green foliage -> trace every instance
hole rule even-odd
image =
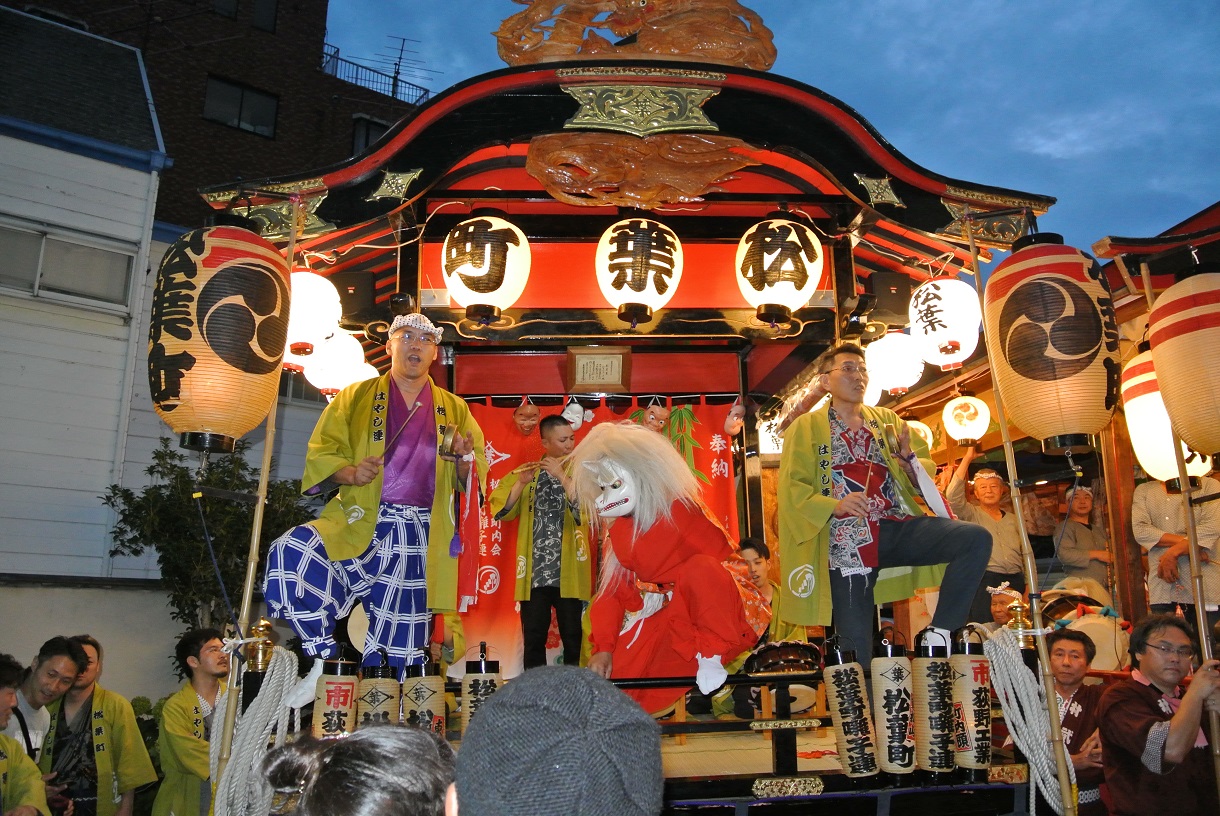
[[[100,499],[117,514],[111,555],[139,555],[150,549],[156,551],[162,579],[169,594],[174,619],[193,627],[224,625],[228,616],[207,547],[194,494],[196,479],[185,454],[171,447],[170,439],[163,437],[146,472],[154,482],[138,492],[112,483]],[[238,605],[245,574],[252,527],[254,504],[203,496],[204,517],[230,599]],[[286,530],[314,517],[299,493],[299,480],[269,481],[261,533],[259,564],[264,564],[268,544]],[[239,440],[233,453],[211,458],[198,484],[243,493],[256,493],[259,473],[245,458],[250,443]]]
[[[675,406],[671,411],[664,432],[679,453],[683,455],[688,467],[696,479],[706,484],[710,484],[710,480],[695,466],[694,449],[702,447],[694,437],[694,426],[699,423],[691,405]],[[646,423],[647,408],[638,408],[629,415],[630,420],[642,426]]]

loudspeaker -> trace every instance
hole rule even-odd
[[[375,282],[372,273],[352,271],[336,273],[328,277],[338,291],[342,306],[342,314],[341,323],[347,325],[362,325],[383,316],[379,312],[389,312],[385,307],[378,311],[375,300]]]
[[[891,327],[899,327],[908,325],[909,302],[913,286],[911,277],[901,273],[885,271],[874,271],[866,278],[865,287],[868,292],[876,296],[877,302],[870,316],[872,319],[884,322]]]

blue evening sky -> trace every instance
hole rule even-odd
[[[1220,199],[1220,4],[1207,0],[859,0],[744,0],[774,33],[779,58],[771,71],[812,85],[852,106],[903,154],[928,169],[950,177],[1057,197],[1059,201],[1039,223],[1041,230],[1062,232],[1068,243],[1085,249],[1105,235],[1144,237],[1157,234]],[[506,17],[524,8],[511,0],[331,0],[328,39],[345,57],[369,61],[397,46],[391,35],[421,41],[407,44],[428,69],[444,72],[405,77],[436,92],[465,79],[506,66],[497,56],[493,32]]]

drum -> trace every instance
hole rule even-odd
[[[1098,614],[1092,610],[1100,609],[1103,605],[1091,597],[1058,590],[1052,590],[1044,594],[1047,602],[1043,610],[1043,620],[1049,625],[1055,621],[1068,620],[1068,628],[1083,632],[1091,638],[1098,652],[1089,668],[1100,671],[1118,671],[1128,667],[1130,660],[1128,652],[1129,635],[1115,618]],[[1081,605],[1088,610],[1080,610]]]
[[[746,660],[745,669],[746,674],[761,676],[790,673],[815,672],[821,668],[821,653],[817,646],[811,643],[799,641],[776,641],[757,647]],[[815,688],[797,684],[789,686],[792,714],[806,712],[815,705],[817,697]],[[774,699],[775,690],[770,690],[770,694]]]
[[[1082,604],[1088,606],[1102,606],[1100,602],[1088,596],[1061,590],[1049,590],[1043,594],[1044,607],[1042,612],[1044,622],[1048,625],[1054,621],[1068,617],[1075,618],[1077,607]]]

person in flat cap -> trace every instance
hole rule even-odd
[[[965,485],[968,478],[970,464],[978,454],[977,448],[966,447],[963,457],[946,490],[945,495],[954,513],[961,519],[983,526],[992,534],[993,544],[990,558],[971,605],[969,621],[984,622],[991,620],[991,596],[986,587],[996,587],[1006,581],[1012,589],[1024,593],[1026,586],[1021,534],[1016,515],[1001,508],[1002,499],[1009,493],[1007,483],[1002,475],[988,467],[977,471],[972,482],[978,506],[967,502]]]
[[[436,385],[429,374],[443,332],[421,313],[396,316],[388,333],[389,372],[344,388],[323,411],[309,442],[302,489],[305,496],[332,495],[318,519],[289,530],[271,545],[263,588],[270,612],[292,624],[307,654],[320,657],[338,656],[333,626],[361,600],[369,617],[369,627],[363,648],[364,664],[379,665],[382,648],[395,669],[425,661],[433,612],[458,610],[458,558],[462,546],[454,531],[460,493],[483,490],[487,471],[483,434],[463,400]],[[453,430],[451,448],[439,444]]]
[[[656,816],[661,812],[663,787],[659,726],[639,705],[605,679],[587,669],[564,666],[546,666],[528,670],[496,691],[473,715],[458,752],[455,783],[448,791],[445,816],[529,816]]]

